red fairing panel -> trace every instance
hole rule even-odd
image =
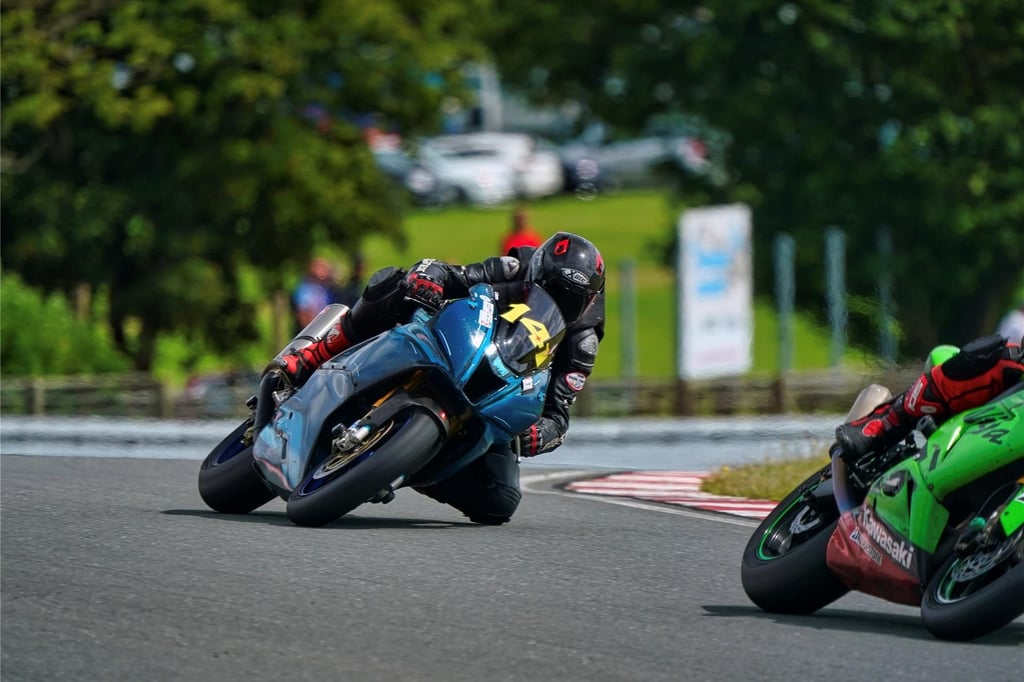
[[[917,569],[924,557],[923,553],[872,513],[870,509],[858,508],[842,515],[828,545],[826,563],[848,588],[897,603],[916,606],[921,603],[922,591]]]

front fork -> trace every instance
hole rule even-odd
[[[413,402],[422,404],[424,400],[433,403],[433,399],[416,396],[419,388],[427,382],[427,374],[418,370],[403,384],[391,389],[375,400],[364,415],[349,425],[339,423],[333,427],[330,453],[327,465],[336,468],[342,466],[372,447],[394,427],[394,419],[397,413]],[[434,403],[431,411],[442,421],[441,425],[446,434],[460,428],[459,416],[449,414],[438,405]],[[404,476],[393,481],[372,498],[371,502],[390,502],[394,497],[394,491],[406,481]]]
[[[1024,477],[1021,477],[1005,501],[994,509],[987,517],[977,516],[970,521],[956,546],[956,551],[962,555],[968,554],[977,549],[1002,543],[1024,528]]]
[[[423,372],[419,371],[413,373],[405,384],[391,389],[373,402],[369,410],[359,419],[349,425],[339,423],[332,428],[331,456],[339,457],[358,449],[370,435],[395,414],[387,409],[383,419],[375,415],[378,409],[390,398],[401,390],[406,393],[410,393],[424,382],[425,377]]]

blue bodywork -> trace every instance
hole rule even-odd
[[[435,316],[417,308],[409,321],[347,350],[319,368],[304,385],[279,406],[271,421],[257,434],[252,452],[263,476],[282,497],[286,497],[323,457],[333,427],[344,421],[345,405],[356,396],[370,396],[375,400],[392,388],[401,388],[416,373],[429,378],[417,383],[416,391],[451,409],[464,422],[474,422],[474,428],[461,429],[459,434],[471,434],[471,438],[452,433],[437,457],[447,457],[440,467],[430,466],[433,480],[442,479],[486,452],[494,442],[509,441],[537,421],[541,414],[550,377],[550,356],[564,334],[564,324],[552,300],[538,287],[524,286],[526,303],[517,310],[531,310],[531,317],[502,316],[491,285],[481,283],[471,288],[469,297],[450,301]],[[538,316],[544,321],[542,336],[537,335]],[[397,400],[409,395],[397,390]],[[415,477],[406,484],[418,483]],[[522,353],[524,347],[534,353]]]

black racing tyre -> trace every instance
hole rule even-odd
[[[256,470],[251,446],[246,446],[242,437],[253,422],[250,418],[242,423],[216,446],[212,450],[204,460],[199,471],[198,486],[201,498],[212,509],[221,513],[236,514],[248,513],[268,502],[275,497]]]
[[[432,459],[441,444],[443,435],[440,426],[431,412],[421,406],[411,406],[377,428],[357,450],[342,457],[330,457],[314,469],[296,486],[287,502],[286,513],[293,523],[302,526],[321,526],[336,520],[372,498],[398,480],[408,480]]]
[[[767,612],[790,614],[808,614],[816,611],[850,591],[826,565],[826,548],[839,519],[839,512],[832,495],[804,496],[804,491],[812,490],[823,482],[823,470],[809,478],[776,506],[757,528],[745,547],[741,568],[741,581],[746,594],[758,606]]]
[[[941,640],[968,641],[995,631],[1024,614],[1024,530],[1018,530],[1015,534],[996,547],[977,550],[965,556],[954,555],[947,559],[928,583],[922,599],[921,610],[922,621],[927,630]]]

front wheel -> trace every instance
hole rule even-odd
[[[442,441],[442,432],[433,414],[423,407],[412,406],[380,425],[353,451],[329,457],[305,477],[293,491],[287,502],[287,514],[293,523],[302,526],[321,526],[337,519],[384,491],[399,486],[414,475],[433,458]]]
[[[246,431],[252,426],[252,419],[247,419],[211,450],[201,465],[198,482],[199,495],[210,508],[221,513],[236,514],[248,513],[270,501],[275,495],[266,485],[256,470],[252,447],[245,440]]]
[[[1008,538],[997,544],[978,547],[964,555],[954,554],[940,568],[929,582],[922,599],[921,610],[922,621],[927,630],[940,639],[963,641],[974,639],[999,629],[1024,613],[1024,528],[1020,528]]]
[[[768,612],[791,614],[810,614],[834,601],[849,590],[826,565],[826,552],[829,540],[836,527],[840,514],[830,490],[821,486],[829,485],[830,467],[826,467],[809,478],[777,505],[758,527],[746,545],[741,565],[741,581],[746,594],[759,607]]]

